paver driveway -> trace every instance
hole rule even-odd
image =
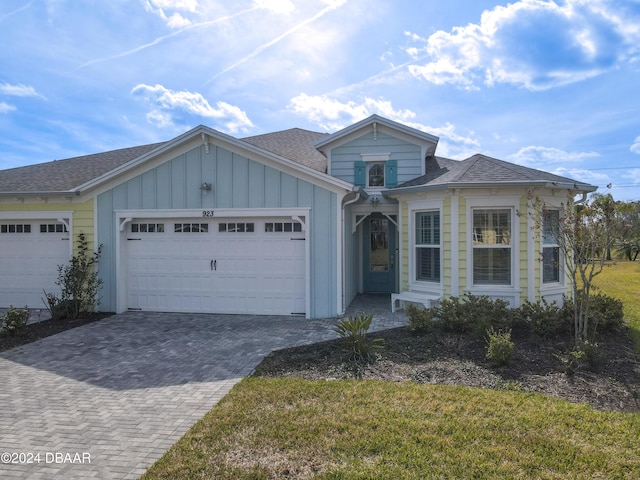
[[[243,377],[249,374],[269,352],[276,349],[335,338],[332,320],[312,321],[294,317],[274,317],[172,314],[129,312],[56,335],[0,354],[0,456],[0,479],[137,478],[172,445]],[[386,313],[383,309],[374,319],[374,329],[397,326],[406,322],[402,315]],[[6,463],[6,453],[12,454],[16,463]]]

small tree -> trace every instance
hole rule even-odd
[[[77,254],[73,256],[68,264],[58,266],[58,278],[55,283],[61,288],[60,298],[53,294],[45,292],[46,302],[51,314],[54,319],[63,318],[76,319],[84,312],[91,311],[99,303],[98,294],[103,282],[94,268],[101,255],[101,246],[92,255],[89,251],[88,244],[84,233],[79,233],[77,243]]]
[[[546,230],[543,234],[554,236],[563,259],[564,267],[571,281],[572,287],[572,295],[575,305],[573,323],[573,331],[575,344],[578,348],[588,340],[589,332],[595,332],[590,323],[591,292],[594,288],[593,279],[604,269],[608,254],[616,239],[614,226],[615,202],[596,196],[582,202],[574,202],[575,192],[568,192],[567,202],[556,206],[546,203],[538,197],[530,195],[534,220],[534,228],[541,233],[545,224]],[[558,222],[545,222],[545,214],[554,210],[559,211]]]

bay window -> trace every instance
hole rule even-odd
[[[441,273],[440,256],[440,215],[439,211],[429,211],[425,212],[415,212],[415,281],[440,282]]]
[[[543,210],[543,224],[542,241],[543,245],[542,252],[542,278],[543,283],[556,283],[560,282],[560,259],[559,234],[559,210]]]
[[[472,231],[473,281],[474,285],[511,285],[512,281],[512,221],[510,209],[472,209]]]

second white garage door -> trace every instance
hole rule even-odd
[[[127,307],[131,309],[184,312],[263,314],[293,315],[305,313],[305,242],[301,224],[289,218],[250,218],[242,219],[135,219],[127,227],[126,253],[127,285]]]
[[[17,308],[27,306],[31,308],[44,308],[44,291],[59,294],[60,290],[56,283],[58,276],[58,266],[67,264],[70,257],[70,237],[65,225],[59,222],[45,219],[40,221],[36,220],[13,220],[0,222],[0,308],[12,305]]]

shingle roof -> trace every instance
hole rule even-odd
[[[50,192],[71,192],[80,186],[126,163],[163,145],[165,142],[120,149],[102,153],[82,156],[21,167],[0,171],[0,192],[23,193]]]
[[[286,130],[241,139],[246,142],[275,154],[324,173],[327,171],[327,158],[314,147],[314,143],[328,135],[329,134],[310,131],[298,128],[294,128]]]
[[[576,189],[585,189],[589,190],[596,188],[585,183],[539,170],[526,167],[500,160],[480,154],[476,154],[467,159],[460,161],[435,156],[427,157],[426,162],[426,174],[396,187],[396,188],[419,187],[440,187],[455,184],[489,184],[539,182],[545,182],[553,184],[574,184]]]

